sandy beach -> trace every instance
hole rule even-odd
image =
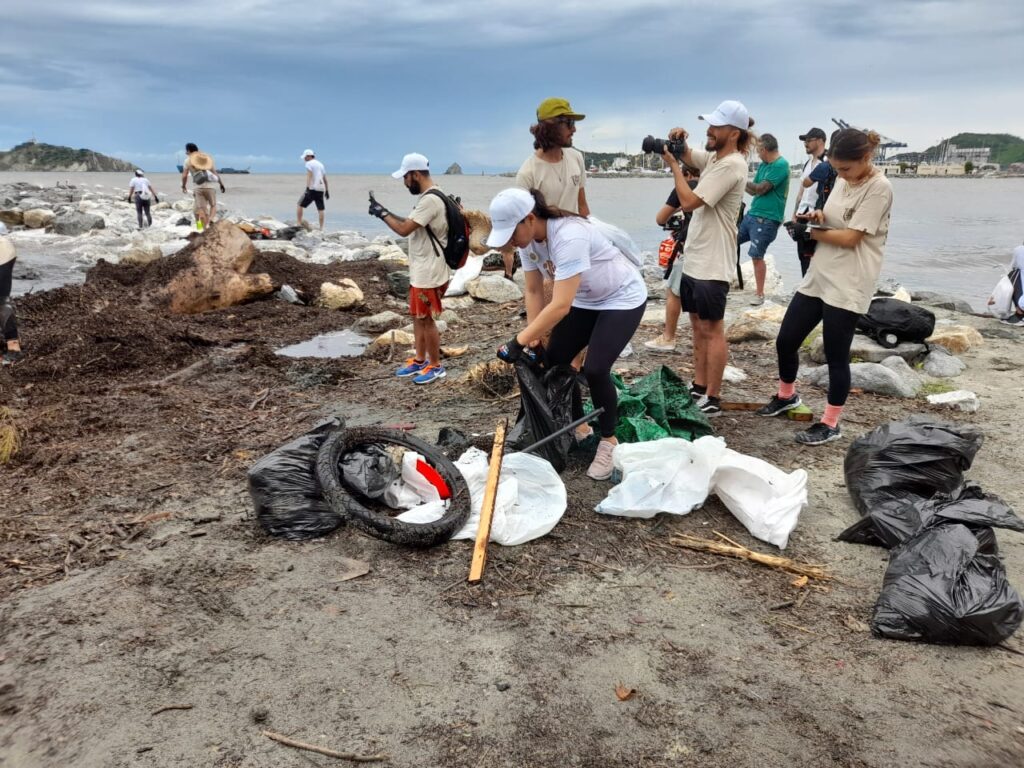
[[[809,475],[809,500],[784,555],[830,567],[837,581],[795,586],[792,574],[670,546],[672,534],[723,535],[760,552],[778,551],[750,536],[716,497],[688,516],[629,521],[593,512],[610,487],[584,476],[591,454],[575,452],[564,475],[569,510],[550,535],[516,548],[492,546],[486,579],[473,587],[465,582],[473,545],[462,540],[424,551],[402,549],[344,528],[323,539],[298,544],[270,538],[255,523],[245,473],[255,460],[331,415],[355,425],[409,423],[428,442],[453,425],[487,450],[498,418],[515,416],[514,381],[498,391],[463,380],[472,365],[493,360],[495,347],[520,327],[519,304],[459,298],[442,343],[469,351],[450,360],[448,380],[417,389],[391,375],[406,350],[385,345],[356,358],[286,359],[274,351],[404,304],[388,291],[390,273],[401,270],[400,243],[350,230],[261,243],[250,272],[315,296],[322,282],[350,277],[366,294],[362,306],[334,311],[272,298],[195,315],[172,315],[144,300],[179,267],[195,240],[180,202],[157,210],[152,231],[132,233],[134,211],[92,191],[66,203],[104,216],[106,226],[58,241],[25,230],[14,237],[20,248],[78,252],[84,281],[17,299],[28,358],[0,375],[0,400],[23,432],[22,449],[3,470],[0,510],[0,762],[14,766],[233,766],[286,768],[330,764],[330,758],[285,747],[263,735],[268,730],[342,752],[388,756],[390,766],[572,766],[580,768],[790,766],[845,768],[1021,766],[1024,750],[1024,647],[1019,636],[993,648],[935,646],[874,638],[867,628],[888,560],[886,550],[834,540],[858,516],[844,484],[843,461],[851,440],[881,424],[917,414],[980,426],[986,441],[967,476],[1020,510],[1020,364],[1024,332],[978,315],[931,306],[940,328],[967,326],[980,334],[959,356],[967,368],[938,387],[971,390],[981,402],[975,414],[929,405],[923,392],[902,398],[859,391],[847,404],[843,440],[816,449],[794,443],[794,422],[729,412],[713,423],[730,448]],[[762,401],[772,393],[777,378],[773,341],[755,337],[730,345],[730,363],[747,375],[724,391],[730,401]],[[659,330],[660,282],[652,271],[650,316],[615,369],[629,381],[665,365],[686,376],[691,354],[688,330],[673,355],[650,353],[641,344]],[[1024,535],[999,531],[1000,552],[1012,584],[1024,588]],[[728,323],[743,321],[751,293],[731,293]],[[804,385],[805,401],[820,414],[825,391]],[[369,570],[349,579],[353,560]]]

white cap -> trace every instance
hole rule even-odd
[[[509,188],[498,193],[492,200],[489,210],[492,228],[486,240],[486,245],[493,248],[499,248],[504,246],[511,240],[514,229],[535,207],[535,202],[533,196],[525,190],[518,188]]]
[[[429,172],[429,161],[424,155],[417,153],[411,153],[405,155],[402,160],[401,167],[397,171],[392,174],[393,178],[399,179],[403,178],[406,174],[412,171],[425,171]]]
[[[309,156],[314,156],[315,158],[315,152],[311,149],[305,149],[302,155],[302,159],[304,159]]]
[[[749,114],[747,109],[740,101],[728,100],[722,102],[713,113],[705,115],[699,115],[699,119],[703,120],[716,127],[725,126],[730,126],[745,130],[749,130]]]

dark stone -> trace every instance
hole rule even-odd
[[[994,339],[1019,340],[1024,339],[1024,332],[1017,328],[1010,326],[996,326],[994,327],[983,327],[978,329],[980,334],[985,338]]]
[[[974,310],[968,302],[962,300],[952,296],[928,291],[911,292],[911,297],[914,302],[941,309],[964,313],[973,314]]]
[[[410,280],[408,271],[390,272],[387,277],[389,293],[397,298],[407,300],[409,296]]]
[[[25,267],[26,268],[21,267],[16,264],[16,265],[13,271],[13,278],[19,280],[34,281],[42,279],[41,273],[33,269]]]
[[[471,446],[471,442],[465,433],[453,427],[442,427],[439,432],[437,446],[451,459],[456,459]]]
[[[508,690],[511,688],[511,684],[507,682],[499,682],[495,684],[497,690],[503,692]]]
[[[80,235],[92,230],[105,228],[105,221],[102,216],[94,214],[76,212],[76,213],[58,215],[51,227],[51,231],[55,234],[74,236]]]

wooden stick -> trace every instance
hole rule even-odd
[[[507,420],[502,419],[496,426],[495,435],[490,462],[489,472],[482,504],[480,519],[468,582],[477,582],[481,579],[486,563],[487,549],[501,468],[504,446]]]
[[[824,566],[800,563],[789,558],[756,552],[733,542],[726,537],[716,532],[719,537],[729,542],[728,544],[713,540],[705,539],[686,534],[676,534],[668,542],[675,546],[748,560],[770,567],[824,581],[834,579]]]
[[[162,707],[152,712],[151,715],[154,716],[167,711],[173,711],[180,710],[185,711],[193,709],[193,705],[189,704],[184,705],[171,705]]]
[[[291,739],[281,734],[265,730],[262,735],[282,744],[299,749],[310,751],[327,756],[357,762],[379,762],[388,760],[389,756],[385,754],[369,755],[362,755],[355,753],[344,753]]]

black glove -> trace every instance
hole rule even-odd
[[[130,193],[129,196],[127,198],[127,202],[130,203],[132,202],[132,196]]]
[[[391,213],[387,209],[378,202],[371,193],[369,197],[370,204],[368,210],[369,215],[382,219]]]
[[[796,242],[805,242],[811,239],[807,227],[807,223],[802,221],[787,221],[784,225],[790,237]]]
[[[226,189],[224,185],[221,182],[220,187],[221,194],[222,193],[226,193]]]
[[[330,199],[330,195],[329,191],[325,190],[324,195],[325,199],[328,200]]]
[[[498,358],[508,363],[515,363],[523,355],[525,346],[517,341],[516,337],[514,337],[499,347],[496,354]]]
[[[159,198],[154,195],[154,202],[157,204],[159,204]]]

